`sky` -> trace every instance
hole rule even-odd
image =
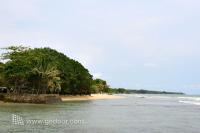
[[[93,74],[95,78],[103,78],[112,87],[121,87],[129,89],[145,89],[154,90],[177,91],[183,92],[189,94],[200,94],[200,10],[200,0],[106,0],[16,0],[0,0],[0,47],[6,47],[12,45],[21,45],[33,47],[49,47],[55,49],[80,62]]]

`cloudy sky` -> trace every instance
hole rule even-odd
[[[0,0],[0,47],[5,47],[11,45],[24,45],[34,47],[44,47],[48,46],[64,53],[70,57],[80,61],[83,65],[89,69],[90,73],[97,77],[105,79],[113,87],[123,87],[131,89],[145,89],[156,90],[179,91],[185,92],[191,94],[200,94],[200,7],[200,0],[106,0],[16,0]]]

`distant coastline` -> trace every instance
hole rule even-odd
[[[178,94],[182,95],[186,94],[182,92],[174,92],[162,91],[158,91],[148,90],[142,89],[138,90],[132,89],[116,88],[111,90],[113,91],[112,92],[116,94]]]

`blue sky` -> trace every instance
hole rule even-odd
[[[146,89],[155,90],[180,91],[191,94],[200,94],[200,26],[200,0],[133,0],[49,0],[0,0],[0,47],[5,47],[11,45],[25,45],[33,47],[43,47],[47,46],[56,49],[81,62],[95,77],[99,77],[105,79],[113,87],[123,87],[133,89]]]

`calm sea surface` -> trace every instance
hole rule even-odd
[[[104,100],[71,102],[67,102],[59,104],[47,105],[23,104],[6,104],[0,105],[0,133],[8,133],[6,132],[15,133],[64,133],[68,132],[73,133],[200,133],[200,97],[196,96],[166,95],[123,95],[127,98],[122,99],[112,100]]]

